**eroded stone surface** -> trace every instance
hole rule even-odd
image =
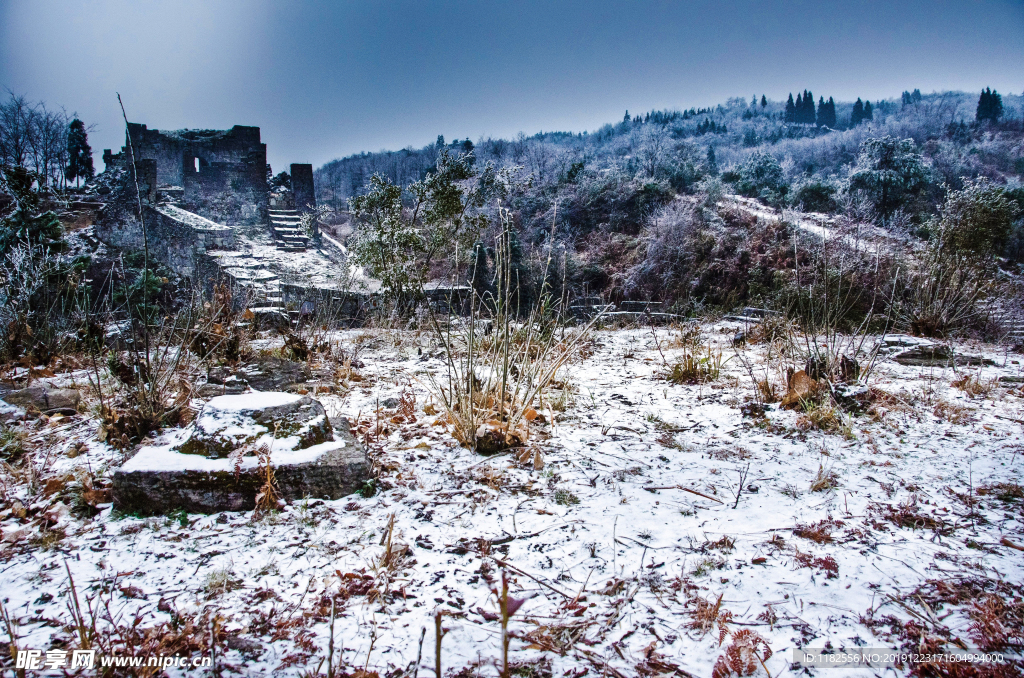
[[[202,455],[212,458],[225,457],[237,449],[243,449],[245,457],[255,455],[259,446],[265,444],[276,450],[301,450],[333,439],[331,426],[323,406],[317,401],[307,396],[277,392],[261,392],[248,394],[219,396],[208,401],[190,428],[189,437],[175,449],[186,454]]]

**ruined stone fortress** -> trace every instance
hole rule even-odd
[[[228,130],[194,130],[160,131],[129,122],[125,147],[117,154],[104,150],[103,202],[96,219],[97,236],[109,245],[141,250],[146,236],[151,254],[170,269],[209,291],[216,284],[228,284],[254,308],[268,309],[329,299],[342,306],[356,304],[375,291],[375,281],[359,277],[348,263],[344,245],[318,231],[315,219],[301,219],[316,208],[312,167],[308,164],[291,164],[291,186],[272,193],[268,181],[266,145],[261,142],[259,127],[236,126]],[[145,235],[138,218],[138,205],[131,158],[133,150]]]

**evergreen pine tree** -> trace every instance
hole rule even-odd
[[[989,90],[986,88],[981,91],[976,110],[976,120],[980,122],[988,119],[990,104],[990,97]]]
[[[706,158],[708,169],[709,174],[713,175],[713,176],[718,174],[718,169],[716,157],[713,146],[709,145]]]
[[[860,124],[864,116],[864,106],[862,101],[859,97],[854,104],[851,116],[850,126],[854,127]]]
[[[991,97],[991,118],[994,123],[1003,115],[1003,105],[1000,96],[996,90],[992,90]]]
[[[804,96],[804,104],[805,108],[804,113],[804,123],[814,125],[816,120],[815,104],[813,100],[813,94],[809,91],[805,89]]]
[[[977,107],[976,116],[976,120],[980,122],[987,120],[995,123],[1003,113],[1003,106],[1001,100],[1001,96],[995,91],[989,88],[985,88],[980,95]]]
[[[873,120],[873,110],[870,101],[866,101],[864,106],[864,110],[863,117],[864,120]]]
[[[819,96],[819,100],[818,105],[816,119],[816,125],[820,127],[822,126],[826,126],[825,119],[827,112],[827,107],[824,101],[823,96]]]
[[[922,99],[922,95],[920,89],[915,88],[911,94],[911,98],[913,103],[920,103]]]
[[[629,123],[631,119],[627,108],[623,120],[624,123]]]
[[[78,179],[91,180],[94,175],[94,167],[91,147],[88,142],[87,133],[83,122],[76,118],[70,123],[67,140],[67,149],[69,161],[65,174],[68,181],[74,181]]]
[[[834,129],[837,124],[837,120],[835,102],[831,96],[827,103],[827,113],[825,117],[825,125],[830,128]]]
[[[750,108],[756,108],[757,104],[757,100],[756,95],[752,95],[751,103],[750,104]]]
[[[790,93],[785,107],[784,122],[795,122],[796,118],[796,108],[792,94]]]
[[[905,107],[911,104],[912,100],[911,95],[909,91],[904,91],[902,94],[902,106]]]
[[[767,100],[765,95],[763,94],[761,98],[761,100],[760,104],[762,109],[766,107],[767,105]]]

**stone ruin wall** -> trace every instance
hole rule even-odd
[[[313,175],[313,169],[311,164],[290,164],[291,178],[294,207],[300,214],[310,212],[316,205]]]
[[[164,132],[148,129],[146,125],[130,122],[128,131],[137,160],[152,160],[156,162],[158,186],[177,186],[183,189],[181,204],[183,208],[219,223],[231,226],[265,226],[268,221],[268,189],[266,175],[266,145],[261,142],[259,127],[237,126],[225,131],[207,130],[181,130]],[[122,158],[126,158],[126,149],[122,149]]]

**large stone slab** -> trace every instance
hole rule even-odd
[[[34,385],[26,388],[11,392],[3,396],[3,400],[10,404],[24,408],[31,406],[43,412],[54,410],[76,410],[81,400],[80,393],[74,389],[57,389],[39,385]]]
[[[949,346],[933,344],[917,346],[900,352],[893,356],[894,363],[909,366],[935,367],[991,365],[995,363],[992,360],[977,356],[972,356],[955,353]]]
[[[258,457],[212,458],[175,450],[188,436],[187,430],[163,445],[144,448],[113,474],[113,498],[115,507],[122,511],[146,515],[159,514],[181,509],[191,513],[208,513],[252,510],[263,482]],[[349,432],[349,422],[342,417],[334,421],[332,440],[297,450],[272,449],[271,459],[280,496],[288,502],[307,498],[337,499],[359,490],[371,476],[371,466],[363,447]]]

